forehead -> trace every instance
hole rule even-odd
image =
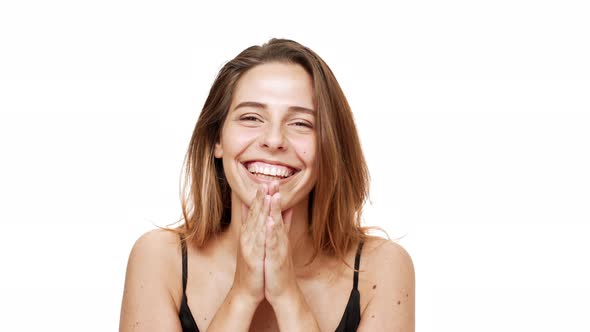
[[[297,64],[283,63],[266,63],[255,67],[244,73],[237,83],[234,93],[232,103],[232,109],[238,104],[245,101],[254,102],[268,105],[271,107],[276,106],[313,108],[313,84],[311,76],[307,73],[303,67]]]

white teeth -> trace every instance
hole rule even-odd
[[[294,173],[290,168],[283,166],[275,166],[266,164],[262,164],[259,162],[254,162],[249,164],[247,168],[249,172],[254,173],[272,176],[281,177],[285,178],[290,176]]]

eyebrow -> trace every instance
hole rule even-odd
[[[265,109],[267,108],[267,105],[262,103],[250,101],[245,101],[240,103],[233,109],[234,111],[242,107],[249,107]],[[300,112],[307,113],[313,115],[315,114],[315,111],[311,109],[300,106],[289,106],[287,111],[296,112]]]

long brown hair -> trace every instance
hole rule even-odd
[[[229,110],[236,84],[243,74],[254,67],[268,62],[281,62],[301,65],[313,79],[314,104],[316,108],[317,138],[317,181],[310,194],[309,205],[309,230],[314,246],[312,261],[320,252],[343,259],[345,254],[353,244],[366,239],[369,230],[376,227],[361,227],[361,216],[363,205],[368,197],[369,183],[369,174],[350,107],[341,88],[329,67],[318,55],[308,48],[294,41],[283,39],[272,39],[261,46],[249,47],[223,66],[215,79],[193,132],[185,159],[185,172],[181,195],[184,224],[175,230],[201,248],[212,236],[222,231],[229,225],[231,217],[231,189],[227,182],[220,159],[213,158],[214,144],[220,140],[222,126]]]

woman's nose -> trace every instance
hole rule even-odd
[[[272,150],[285,150],[287,146],[286,144],[286,140],[283,133],[282,129],[280,125],[269,125],[263,133],[262,132],[260,143],[261,147],[266,148]]]

